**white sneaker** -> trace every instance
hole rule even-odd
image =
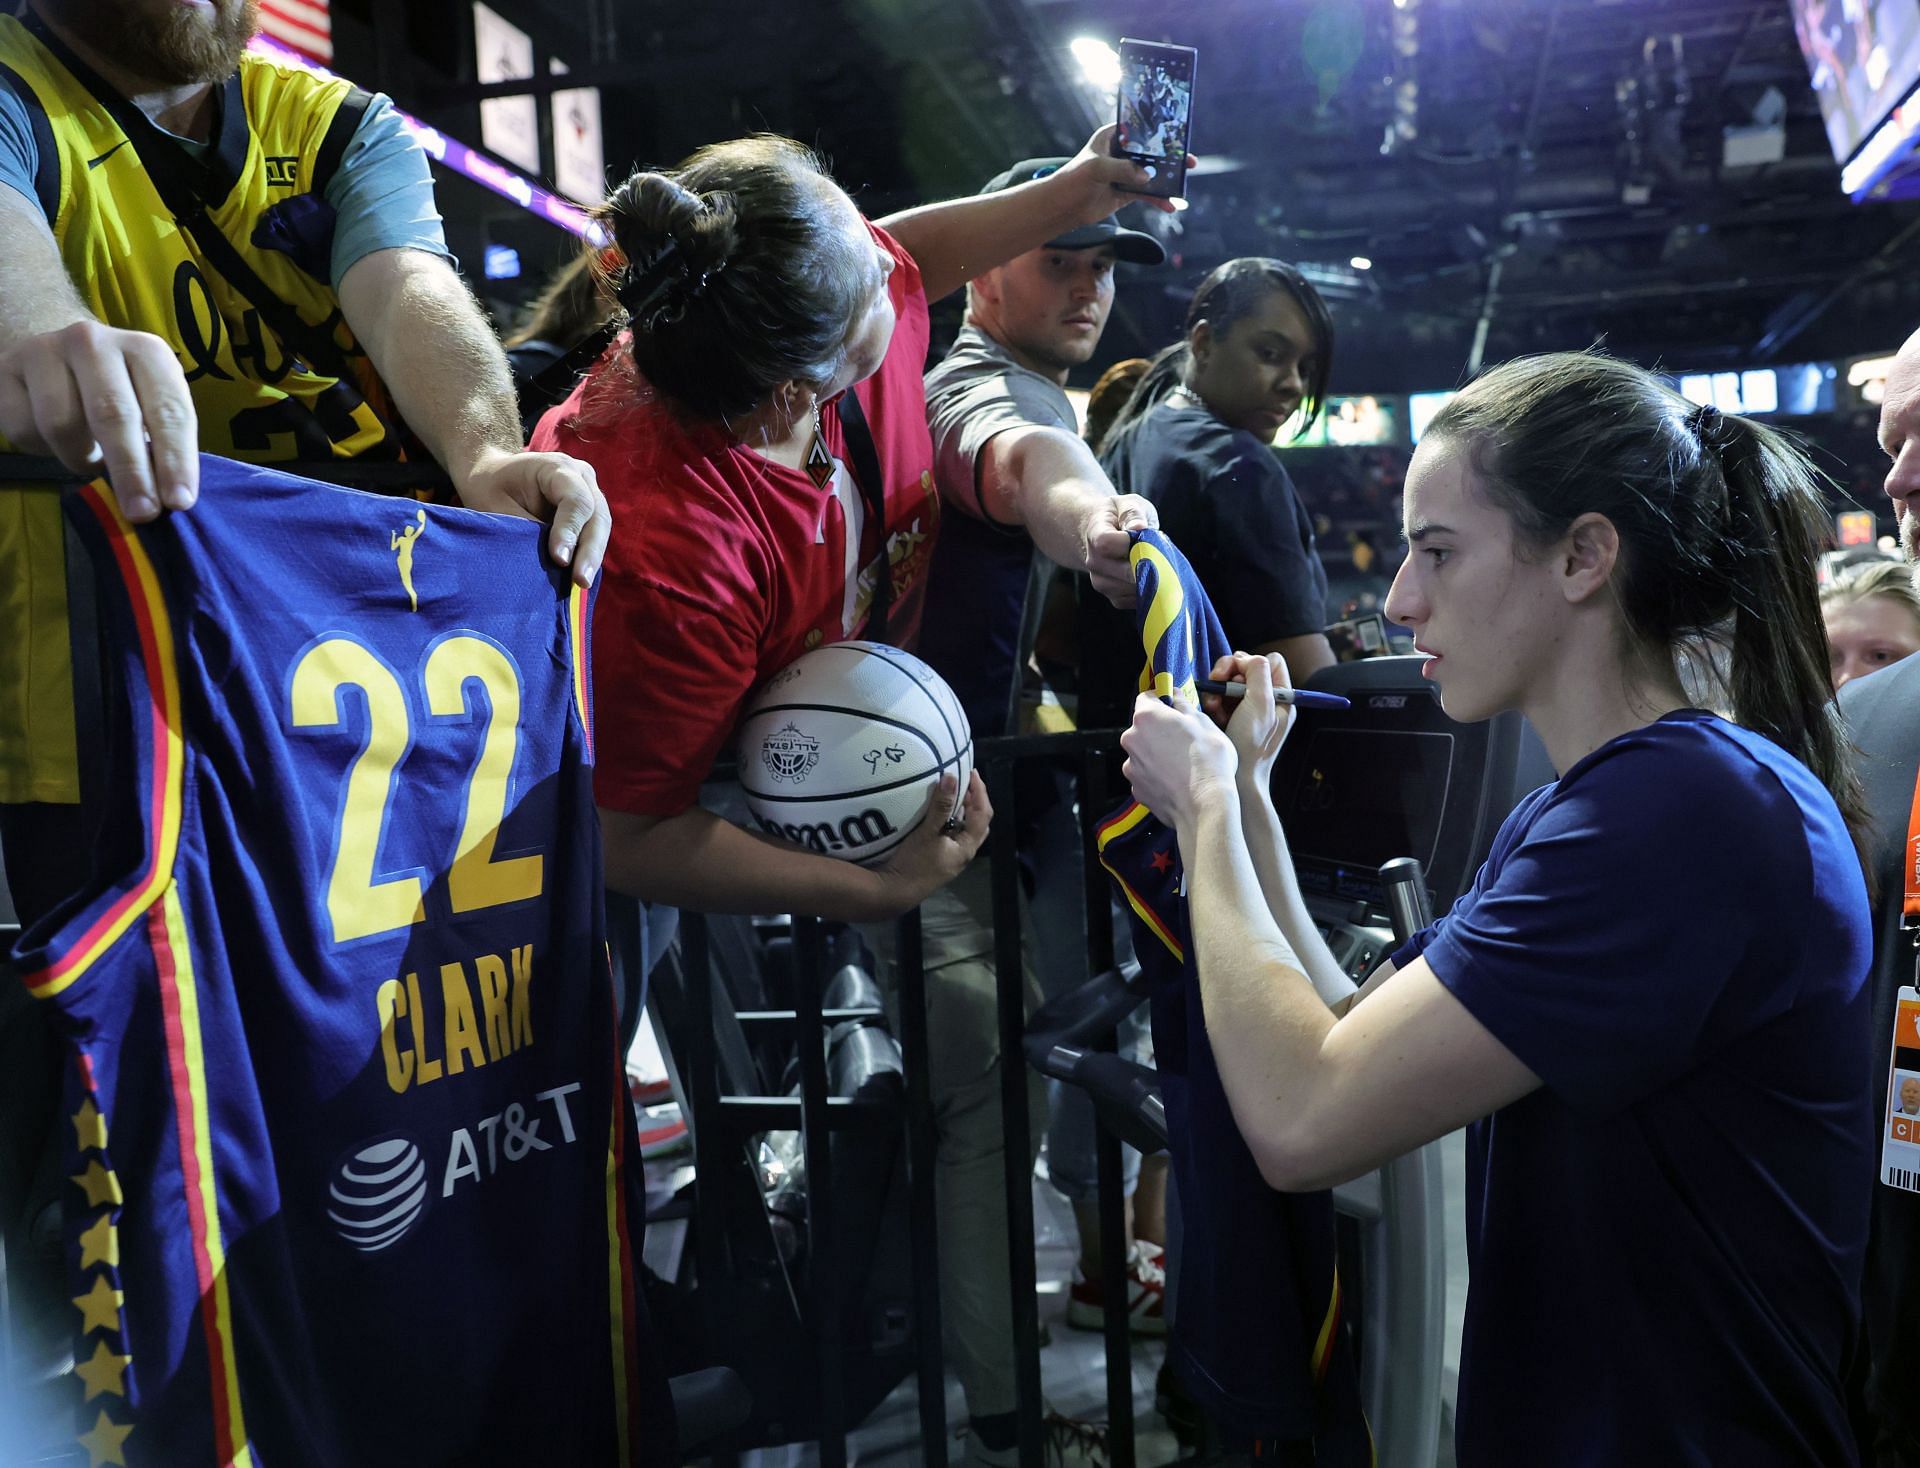
[[[1126,1275],[1131,1333],[1157,1337],[1166,1335],[1168,1327],[1164,1306],[1166,1276],[1163,1249],[1144,1240],[1136,1240],[1130,1250]],[[1066,1321],[1074,1328],[1093,1331],[1104,1329],[1105,1281],[1089,1282],[1076,1265],[1069,1295]]]

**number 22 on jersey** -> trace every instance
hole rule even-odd
[[[363,745],[348,769],[325,894],[335,943],[394,932],[425,920],[424,890],[417,874],[377,880],[379,848],[387,826],[398,768],[414,744],[414,722],[406,688],[385,661],[357,639],[336,634],[315,642],[300,655],[292,675],[290,710],[292,728],[307,735],[347,727],[343,691],[357,688],[365,704],[367,727]],[[505,810],[519,735],[522,688],[513,662],[501,647],[476,633],[447,634],[431,648],[422,670],[427,716],[432,722],[472,723],[477,712],[467,686],[476,681],[485,694],[487,717],[467,784],[463,818],[447,877],[452,911],[466,913],[536,897],[543,891],[543,857],[537,853],[496,860],[493,853]]]

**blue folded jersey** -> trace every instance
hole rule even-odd
[[[15,956],[31,992],[57,1008],[71,1058],[66,1077],[67,1232],[84,1444],[93,1460],[130,1464],[635,1464],[672,1458],[673,1425],[634,1285],[641,1201],[637,1146],[618,1053],[602,913],[599,837],[592,799],[586,597],[543,559],[538,525],[347,491],[209,457],[197,508],[134,528],[98,485],[68,497],[68,514],[90,555],[119,682],[108,731],[112,772],[94,885],[25,936]]]
[[[1268,1187],[1237,1129],[1208,1043],[1199,987],[1186,965],[1190,934],[1175,832],[1134,802],[1102,823],[1097,838],[1102,861],[1130,906],[1137,955],[1148,977],[1155,1052],[1165,1102],[1182,1224],[1169,1355],[1185,1386],[1220,1426],[1230,1448],[1311,1440],[1318,1465],[1370,1465],[1373,1456],[1342,1312],[1331,1193],[1281,1194]],[[1132,556],[1144,653],[1141,691],[1196,699],[1194,681],[1231,649],[1207,596],[1183,555],[1159,531],[1135,532]]]

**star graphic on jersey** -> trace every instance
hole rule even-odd
[[[95,1395],[108,1394],[125,1397],[124,1373],[131,1357],[115,1354],[104,1341],[96,1344],[94,1354],[90,1360],[75,1365],[75,1373],[85,1384],[87,1389],[84,1400],[90,1401]]]
[[[1156,871],[1164,873],[1171,870],[1173,860],[1171,851],[1163,849],[1155,852],[1151,859],[1151,864]]]
[[[89,1096],[71,1119],[76,1131],[78,1149],[83,1152],[90,1150],[104,1150],[107,1142],[105,1121]]]
[[[104,1214],[78,1236],[82,1252],[80,1266],[83,1270],[100,1263],[117,1270],[119,1262],[118,1241],[111,1214]]]
[[[104,1410],[99,1412],[94,1428],[77,1439],[89,1454],[89,1468],[103,1468],[107,1465],[120,1465],[125,1468],[125,1459],[122,1453],[124,1442],[133,1430],[131,1426],[123,1426],[113,1423]]]
[[[73,1298],[73,1304],[83,1313],[82,1338],[97,1329],[107,1332],[116,1332],[119,1328],[119,1310],[123,1302],[123,1292],[111,1288],[103,1273],[95,1277],[92,1288],[87,1294]]]
[[[102,1166],[99,1160],[91,1161],[83,1173],[72,1175],[71,1181],[85,1190],[89,1208],[105,1205],[118,1205],[123,1202],[123,1195],[115,1175]]]

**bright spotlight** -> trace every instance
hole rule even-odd
[[[1104,90],[1118,89],[1121,77],[1121,68],[1118,53],[1110,44],[1095,37],[1075,37],[1070,43],[1070,49],[1088,81]]]
[[[1372,260],[1368,257],[1357,255],[1350,258],[1350,267],[1357,271],[1371,270],[1373,264]]]

